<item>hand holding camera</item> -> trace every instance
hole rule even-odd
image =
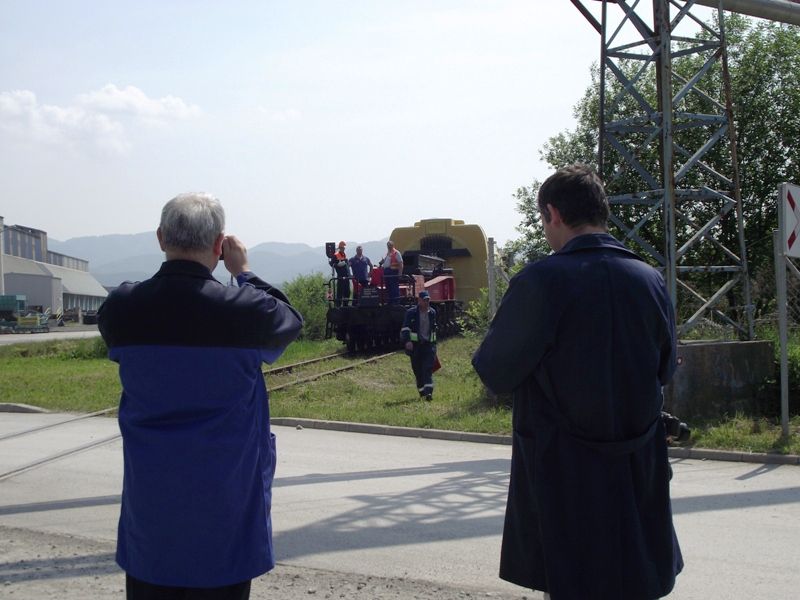
[[[224,261],[225,267],[232,275],[237,276],[244,271],[250,270],[247,260],[247,251],[245,246],[239,239],[232,235],[224,237],[222,245],[222,257]]]

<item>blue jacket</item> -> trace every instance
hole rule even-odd
[[[473,358],[473,365],[485,384],[496,393],[513,393],[513,438],[511,476],[501,554],[500,577],[522,586],[550,592],[555,600],[647,600],[668,595],[683,564],[672,522],[669,488],[670,474],[664,428],[660,417],[662,390],[675,368],[675,335],[673,309],[661,275],[607,234],[591,234],[575,237],[557,253],[527,266],[513,279],[486,336]]]
[[[271,487],[276,463],[275,438],[270,431],[268,397],[261,366],[263,361],[273,362],[299,333],[303,320],[280,292],[251,274],[240,275],[242,287],[226,287],[214,279],[206,267],[193,261],[166,261],[155,276],[141,283],[125,283],[110,294],[98,312],[99,329],[109,348],[109,357],[118,363],[122,389],[118,419],[123,438],[124,476],[116,561],[130,575],[150,583],[171,586],[216,587],[244,581],[264,573],[274,566],[271,535]]]
[[[419,322],[419,306],[415,306],[407,310],[404,318],[404,322],[401,331],[401,339],[403,343],[411,341],[415,344],[419,342],[418,336]],[[430,336],[429,343],[436,344],[437,335],[436,310],[429,306],[428,311],[430,326]]]

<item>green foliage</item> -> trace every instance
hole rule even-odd
[[[724,450],[786,454],[800,454],[800,416],[793,417],[790,421],[790,435],[788,439],[783,438],[779,421],[775,419],[760,417],[755,418],[740,414],[733,417],[707,423],[693,429],[690,445],[697,448],[710,448]]]
[[[97,336],[92,338],[15,344],[0,347],[0,358],[20,358],[31,357],[54,358],[62,360],[82,360],[103,359],[107,358],[107,346],[101,337]]]
[[[489,292],[488,288],[482,288],[478,291],[480,295],[479,299],[470,301],[464,310],[463,316],[459,318],[459,325],[462,331],[467,335],[481,335],[486,332],[491,321],[489,297]],[[497,283],[497,295],[496,302],[498,306],[507,286],[504,280],[500,279]]]
[[[283,290],[294,307],[300,312],[304,319],[304,326],[300,337],[312,340],[319,340],[324,338],[328,305],[326,298],[325,287],[327,280],[321,273],[315,273],[308,275],[300,275],[285,285]]]

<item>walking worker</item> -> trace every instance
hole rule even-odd
[[[501,551],[500,577],[521,586],[548,592],[553,600],[651,600],[669,594],[684,564],[672,522],[666,434],[661,415],[663,386],[670,380],[676,364],[673,308],[662,276],[607,233],[608,206],[601,179],[586,165],[573,165],[557,171],[540,186],[537,199],[545,236],[555,253],[522,269],[512,280],[486,336],[473,357],[473,365],[486,386],[497,393],[513,393],[513,435],[511,476]]]
[[[337,252],[330,258],[329,263],[334,269],[336,276],[335,307],[346,305],[350,297],[350,274],[349,265],[345,250],[347,244],[343,241],[339,241]]]
[[[98,327],[109,349],[109,358],[118,363],[122,389],[118,418],[123,440],[124,474],[116,560],[126,573],[127,600],[194,598],[236,600],[250,598],[250,580],[272,569],[275,561],[272,548],[271,491],[276,462],[275,437],[270,430],[268,396],[261,370],[262,362],[273,362],[300,333],[303,320],[282,292],[257,277],[249,270],[246,248],[236,237],[224,235],[224,211],[218,200],[204,192],[177,195],[163,207],[157,239],[167,258],[153,278],[137,283],[126,282],[110,294],[98,312]],[[222,285],[211,275],[223,253],[225,267],[236,279],[239,287]]]
[[[363,247],[359,244],[356,248],[356,254],[348,260],[354,281],[359,285],[354,287],[354,300],[359,294],[355,291],[362,287],[370,284],[370,277],[373,269],[373,265],[370,259],[363,254]]]
[[[416,379],[416,384],[420,397],[427,401],[431,401],[434,388],[433,381],[433,370],[436,359],[436,333],[437,329],[436,312],[430,305],[430,296],[428,291],[424,290],[418,294],[417,305],[407,310],[401,332],[401,338],[405,345],[405,350],[410,357],[412,369]]]
[[[388,300],[389,304],[395,304],[399,302],[399,279],[403,272],[403,259],[401,254],[395,247],[393,241],[389,240],[386,245],[387,247],[387,253],[379,263],[383,268],[384,279],[388,294]]]

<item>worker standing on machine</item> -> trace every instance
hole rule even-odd
[[[337,252],[330,258],[329,263],[333,268],[336,274],[335,307],[344,306],[348,304],[350,296],[350,275],[349,264],[345,252],[346,243],[340,240]]]
[[[430,296],[428,291],[424,290],[419,293],[416,306],[407,311],[401,331],[401,337],[405,345],[406,353],[410,356],[412,368],[415,376],[419,396],[427,401],[432,401],[433,385],[433,372],[437,354],[436,339],[436,312],[430,305]]]
[[[380,261],[379,265],[383,267],[383,271],[385,284],[388,294],[388,304],[395,304],[399,302],[399,279],[403,272],[403,259],[401,254],[395,247],[393,241],[389,240],[387,243],[387,255]]]
[[[359,244],[356,248],[356,254],[348,260],[354,280],[357,285],[354,285],[354,291],[353,296],[355,305],[360,294],[360,289],[364,286],[369,285],[370,281],[370,277],[373,269],[373,265],[370,259],[363,254],[363,247]]]

